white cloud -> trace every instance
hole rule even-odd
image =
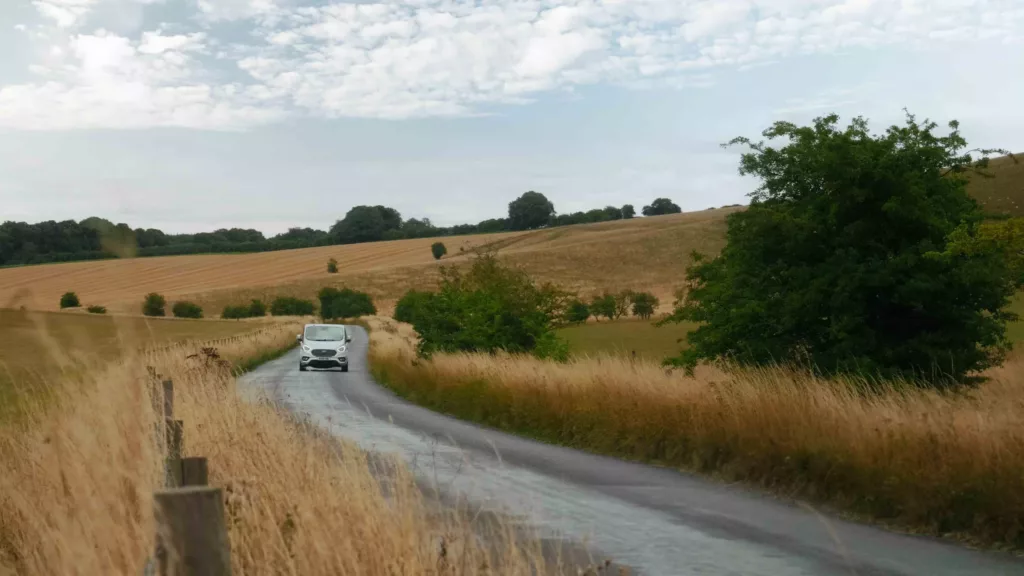
[[[37,0],[32,3],[43,17],[54,21],[55,25],[59,28],[68,28],[74,26],[82,17],[88,13],[91,9],[99,0]]]
[[[124,37],[100,31],[92,35],[75,35],[69,39],[67,49],[54,52],[55,63],[48,69],[47,80],[39,83],[0,87],[0,125],[18,129],[117,128],[138,128],[156,126],[176,126],[196,128],[231,129],[269,121],[281,116],[280,110],[262,105],[238,94],[239,86],[231,84],[207,84],[197,80],[192,58],[187,51],[201,48],[201,34],[182,37],[147,34],[138,44]]]
[[[745,69],[793,56],[904,43],[921,46],[937,43],[987,41],[995,44],[1019,42],[1024,32],[1024,11],[1015,0],[435,0],[379,0],[373,3],[334,2],[317,6],[304,5],[300,0],[193,0],[194,15],[178,24],[174,34],[145,31],[135,37],[67,32],[68,54],[33,63],[41,83],[0,87],[0,127],[37,128],[168,126],[237,127],[274,120],[288,114],[390,118],[478,114],[485,103],[526,103],[539,93],[598,83],[609,83],[636,88],[705,86],[714,81],[711,72],[724,67]],[[36,8],[59,30],[73,30],[98,2],[149,2],[153,0],[36,0]],[[216,40],[217,23],[228,20],[250,28],[249,40],[218,49],[216,67],[206,47]],[[814,106],[815,102],[792,102],[794,108]],[[224,64],[235,64],[237,72],[225,71]]]
[[[196,33],[185,35],[177,35],[165,36],[158,32],[143,32],[138,49],[139,53],[148,54],[159,54],[170,51],[187,51],[201,48],[206,34],[200,33]]]

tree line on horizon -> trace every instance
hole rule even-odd
[[[484,220],[476,224],[461,224],[448,227],[435,226],[428,218],[403,218],[396,209],[382,205],[353,207],[328,230],[295,227],[269,238],[258,230],[235,228],[190,234],[168,234],[156,228],[133,228],[125,223],[113,223],[98,216],[78,221],[46,221],[33,224],[11,221],[0,224],[0,266],[22,265],[137,256],[141,257],[211,253],[247,253],[388,240],[453,236],[523,230],[625,219],[636,217],[635,208],[630,204],[562,214],[556,212],[552,203],[541,193],[530,191],[509,203],[507,217]],[[644,216],[680,213],[682,209],[668,198],[658,198],[640,210]]]

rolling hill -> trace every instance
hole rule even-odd
[[[724,244],[725,216],[743,207],[731,207],[682,214],[517,232],[441,238],[448,246],[449,256],[436,263],[428,247],[439,239],[420,239],[333,246],[263,253],[159,257],[70,263],[0,269],[0,307],[57,310],[60,294],[70,290],[77,292],[84,304],[102,304],[115,313],[137,313],[144,294],[155,291],[164,294],[168,300],[191,299],[205,306],[207,316],[218,314],[224,305],[243,303],[252,298],[270,299],[280,294],[311,298],[322,285],[343,285],[369,292],[385,310],[408,288],[433,286],[440,265],[464,261],[475,248],[495,248],[505,260],[522,267],[537,278],[585,293],[628,288],[651,290],[668,306],[675,289],[681,284],[692,250],[715,254]],[[991,162],[992,178],[972,177],[970,191],[990,211],[1024,217],[1024,162],[1005,157]],[[327,274],[325,263],[332,257],[339,261],[340,274]]]

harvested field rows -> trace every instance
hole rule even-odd
[[[194,299],[205,307],[208,315],[217,314],[225,304],[243,303],[254,297],[269,299],[277,295],[312,297],[322,285],[345,285],[370,292],[384,311],[409,287],[429,287],[436,281],[438,264],[432,257],[428,246],[439,239],[418,239],[240,255],[180,256],[59,264],[0,270],[0,307],[25,306],[31,309],[56,310],[61,292],[75,290],[84,304],[104,304],[113,312],[136,313],[145,293],[157,290],[171,301],[182,298]],[[724,216],[735,208],[558,228],[527,232],[440,238],[448,245],[449,255],[440,264],[463,260],[471,249],[484,246],[498,250],[503,259],[522,267],[537,278],[586,293],[627,288],[653,290],[668,305],[674,288],[681,283],[692,249],[716,254],[724,244]],[[326,274],[326,261],[334,256],[342,269],[337,275]]]
[[[347,274],[429,263],[433,260],[428,247],[435,239],[408,240],[248,254],[194,255],[68,263],[4,269],[0,271],[0,307],[25,307],[38,310],[53,310],[58,308],[60,293],[74,290],[85,305],[96,304],[107,306],[112,312],[137,312],[144,295],[157,290],[171,301],[184,295],[219,289],[278,285],[305,279],[327,281],[326,265],[329,258],[336,258],[342,270]],[[509,234],[470,236],[448,239],[449,250],[455,253],[501,239]]]

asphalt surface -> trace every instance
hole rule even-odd
[[[367,334],[354,326],[349,372],[299,372],[297,350],[243,377],[243,391],[268,396],[368,449],[401,454],[421,478],[428,479],[438,490],[498,511],[511,512],[550,535],[581,543],[598,552],[597,560],[607,556],[649,575],[766,575],[1024,575],[1024,560],[1008,554],[976,551],[936,539],[898,534],[838,519],[804,506],[783,502],[733,486],[722,485],[684,473],[551,446],[467,423],[412,405],[374,383],[366,367]]]

